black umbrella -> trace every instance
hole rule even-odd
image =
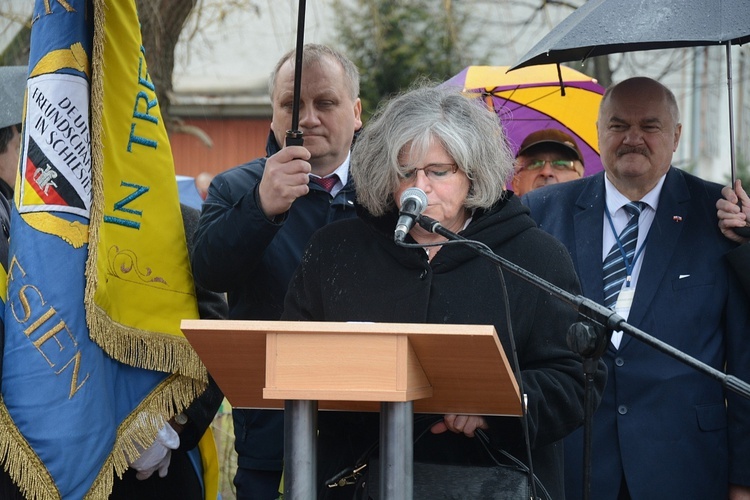
[[[729,102],[729,118],[732,186],[736,177],[732,91],[731,45],[743,44],[750,41],[750,0],[589,0],[565,19],[524,55],[512,69],[534,65],[584,60],[592,57],[614,53],[671,48],[717,45],[726,45],[727,63],[727,79]]]

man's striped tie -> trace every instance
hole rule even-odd
[[[626,226],[619,235],[618,240],[620,244],[616,241],[603,262],[604,306],[614,309],[619,293],[626,278],[626,263],[623,257],[623,251],[626,256],[627,262],[632,263],[635,254],[638,237],[638,223],[640,214],[645,204],[641,202],[631,202],[623,207],[631,216]],[[622,252],[619,246],[622,245]]]

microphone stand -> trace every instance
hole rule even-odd
[[[738,378],[720,371],[629,324],[619,315],[610,309],[581,295],[575,295],[549,282],[470,240],[448,230],[437,221],[424,215],[419,215],[416,222],[427,231],[438,234],[454,241],[463,241],[479,254],[508,271],[564,302],[578,312],[579,316],[591,323],[574,323],[566,335],[569,347],[584,357],[583,365],[586,383],[584,401],[585,414],[584,425],[584,500],[589,498],[590,482],[591,424],[593,417],[593,378],[598,360],[605,351],[613,331],[621,331],[633,337],[720,382],[724,388],[750,400],[750,385]]]
[[[583,464],[583,500],[589,500],[590,492],[592,453],[593,414],[595,410],[593,394],[594,388],[594,377],[596,373],[598,361],[606,349],[611,339],[612,330],[594,324],[582,322],[576,322],[570,326],[566,338],[569,348],[583,357],[584,387]]]

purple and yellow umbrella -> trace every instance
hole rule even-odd
[[[460,87],[464,92],[475,94],[486,101],[497,114],[504,128],[511,148],[514,154],[526,136],[532,132],[543,129],[552,128],[564,131],[575,139],[584,156],[585,176],[602,170],[599,154],[596,126],[599,105],[605,89],[590,77],[568,67],[560,66],[564,92],[562,90],[556,64],[549,64],[518,69],[508,73],[509,66],[469,66],[443,84]]]

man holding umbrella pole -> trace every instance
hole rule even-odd
[[[257,159],[217,175],[212,181],[203,207],[192,258],[195,281],[210,290],[228,293],[229,319],[279,320],[286,290],[311,235],[319,228],[333,221],[356,216],[354,190],[349,180],[349,152],[355,133],[362,127],[358,69],[341,53],[323,45],[307,44],[303,48],[301,87],[299,106],[299,127],[304,136],[304,144],[284,147],[286,132],[292,128],[293,95],[295,72],[295,51],[288,52],[278,62],[269,80],[273,114],[267,146],[267,157]],[[237,410],[233,412],[238,468],[234,481],[238,500],[270,500],[278,497],[282,469],[284,412],[273,410]]]
[[[601,102],[597,126],[604,173],[530,192],[523,198],[540,227],[557,237],[570,250],[585,296],[611,308],[634,326],[722,373],[727,373],[745,381],[750,380],[750,311],[748,299],[724,256],[736,246],[718,231],[715,204],[721,196],[721,186],[701,180],[670,165],[680,139],[681,127],[677,103],[671,91],[652,79],[637,77],[621,82],[607,90]],[[720,382],[634,338],[615,331],[603,357],[608,367],[608,380],[602,402],[593,417],[590,494],[595,500],[648,499],[750,499],[750,401],[722,387]],[[589,485],[583,483],[583,433],[580,429],[565,439],[566,498],[584,499]]]

